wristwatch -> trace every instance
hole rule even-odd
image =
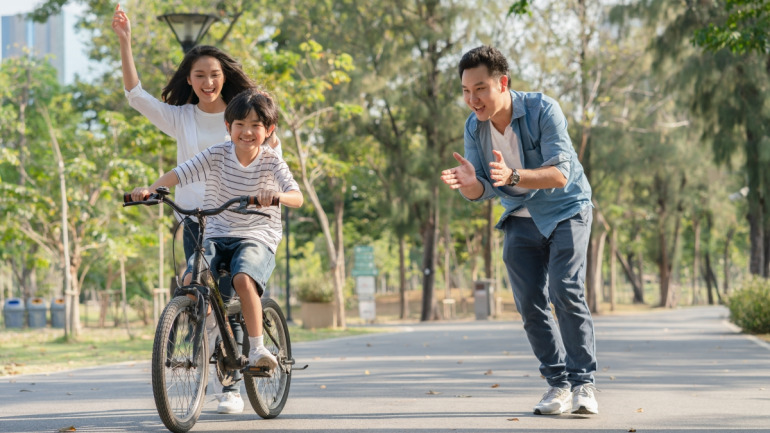
[[[509,178],[508,177],[507,185],[510,186],[514,186],[518,184],[520,180],[520,176],[518,170],[514,168]]]

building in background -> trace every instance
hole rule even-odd
[[[65,49],[65,21],[63,15],[52,16],[46,23],[36,23],[19,14],[2,17],[1,25],[2,59],[23,56],[26,48],[33,55],[40,57],[47,57],[53,66],[57,69],[59,82],[64,83],[66,78],[65,62],[66,58]]]

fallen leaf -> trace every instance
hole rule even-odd
[[[631,428],[627,431],[630,432],[635,432],[638,431],[634,428]]]
[[[541,379],[545,379],[545,376],[541,374],[540,377]]]
[[[510,421],[519,421],[519,419],[517,418],[510,418],[506,420]]]
[[[367,343],[366,346],[367,347],[372,347],[371,343]]]
[[[70,426],[68,427],[64,427],[59,429],[58,432],[72,432],[76,431],[76,428],[74,426]]]
[[[497,384],[494,384],[490,387],[493,388],[497,388],[501,385]]]
[[[69,395],[73,395],[73,393],[72,392],[68,392],[65,394]]]
[[[432,395],[438,395],[442,393],[440,392],[438,392],[430,390],[425,394]]]
[[[611,376],[609,377],[611,381],[614,381],[616,379],[615,376]]]
[[[22,389],[21,388],[20,392],[33,392],[32,390]]]
[[[488,370],[483,374],[486,375],[491,375],[493,374],[492,370]]]
[[[461,395],[457,395],[454,397],[461,398],[470,398],[473,396],[469,395],[459,394]]]
[[[365,370],[364,374],[366,375],[370,375],[370,371],[369,370]]]
[[[326,389],[326,385],[320,385],[320,389]]]
[[[506,355],[506,356],[510,354],[510,352],[506,351],[501,352],[504,354],[502,355]]]
[[[643,411],[643,408],[639,408],[635,411],[638,413],[643,413],[644,409]]]
[[[456,363],[458,364],[463,364],[463,361],[461,360]]]
[[[608,371],[610,367],[608,366],[609,367],[605,367],[601,370],[604,372]]]
[[[467,336],[463,336],[463,340],[466,340],[470,337]]]

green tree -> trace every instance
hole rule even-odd
[[[724,6],[724,13],[714,14],[717,22],[709,22],[706,26],[695,29],[693,40],[695,44],[702,46],[712,51],[718,51],[725,48],[736,54],[745,54],[753,52],[764,56],[770,48],[770,37],[768,33],[770,29],[770,4],[763,0],[726,0],[722,2]]]

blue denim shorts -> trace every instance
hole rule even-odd
[[[226,237],[219,238],[209,238],[204,241],[204,258],[203,269],[211,269],[216,270],[220,269],[220,263],[229,263],[229,267],[225,265],[233,277],[240,272],[249,276],[256,282],[258,294],[262,295],[267,282],[275,267],[275,256],[265,244],[249,239]],[[192,272],[194,254],[188,262],[188,266],[185,274]],[[218,278],[218,272],[213,272],[215,278]]]

